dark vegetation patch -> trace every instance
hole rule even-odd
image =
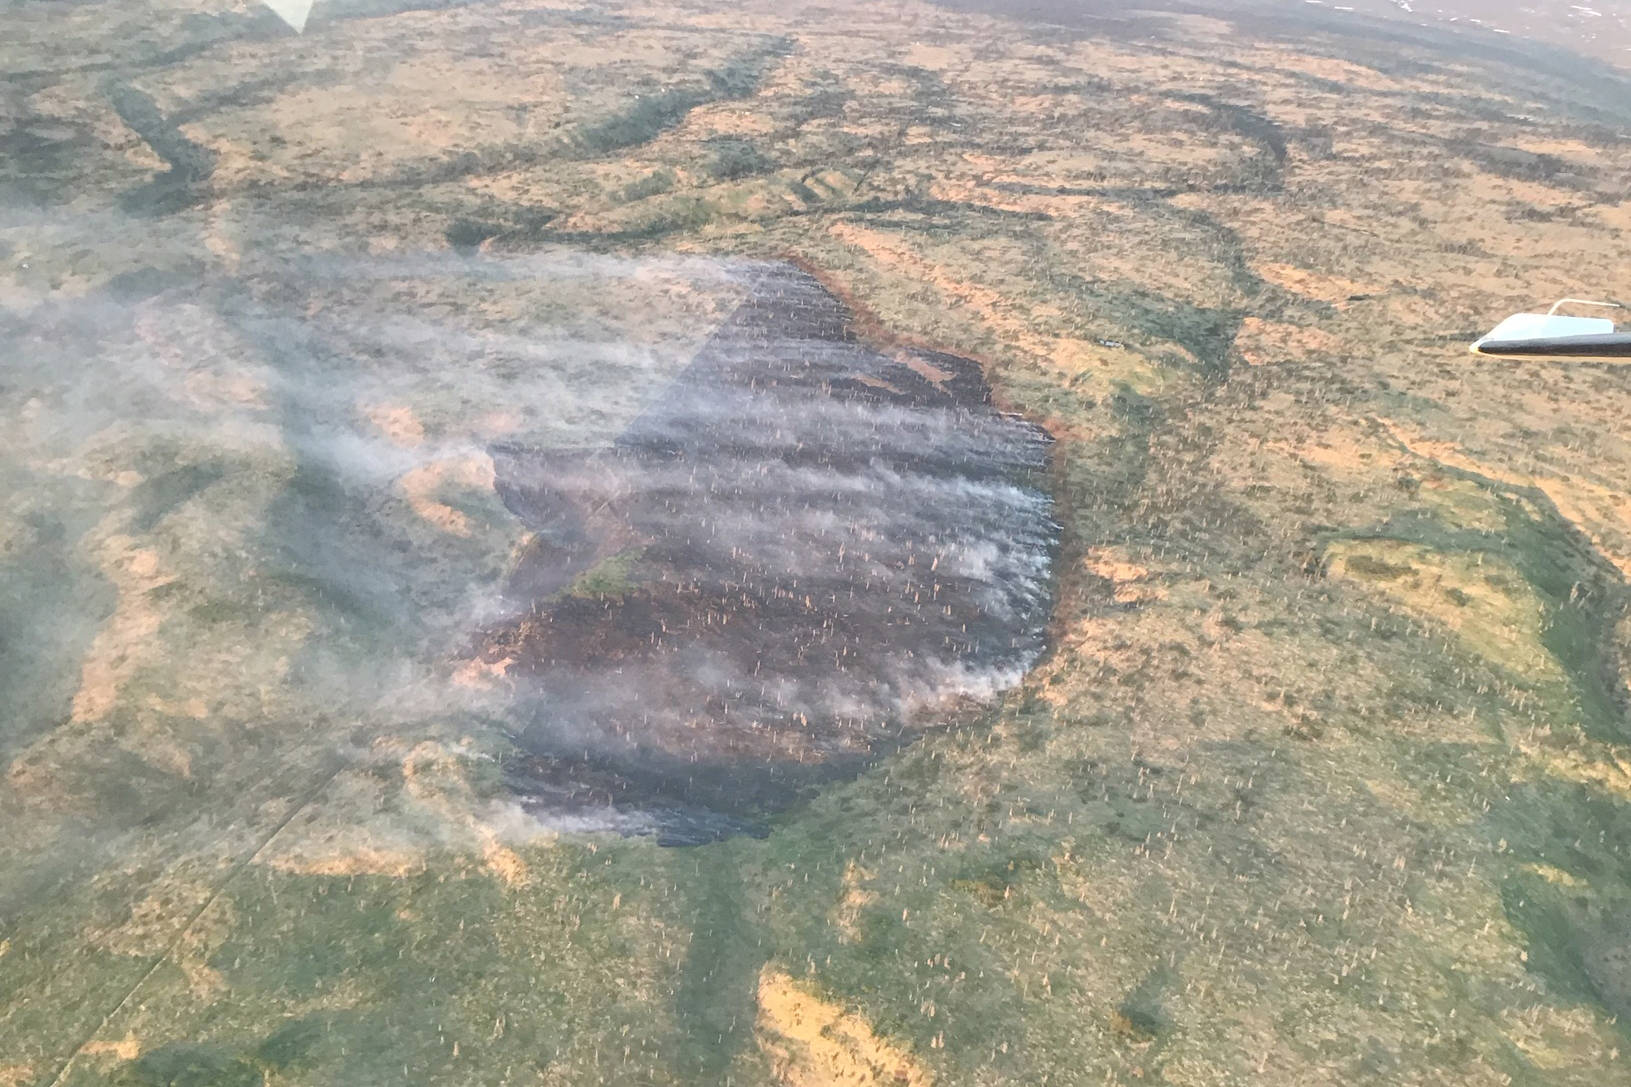
[[[511,248],[535,246],[549,236],[549,227],[561,213],[552,207],[495,201],[485,203],[426,201],[425,213],[446,212],[453,216],[443,234],[450,247],[467,256],[489,242],[501,241]]]
[[[0,198],[26,206],[50,205],[70,199],[87,155],[96,146],[89,133],[79,128],[66,128],[48,118],[26,115],[13,117],[0,131]]]
[[[177,126],[195,122],[224,109],[240,110],[276,102],[279,97],[296,89],[307,90],[316,87],[332,87],[353,75],[339,68],[306,69],[293,67],[274,74],[222,85],[197,88],[169,113],[170,121]]]
[[[853,98],[853,94],[840,78],[829,71],[821,70],[812,76],[803,95],[794,101],[789,112],[789,119],[797,126],[816,121],[836,119],[842,117]]]
[[[747,98],[756,91],[764,77],[792,46],[784,39],[774,39],[768,45],[742,53],[718,69],[704,73],[702,85],[663,89],[639,95],[621,111],[580,128],[569,140],[572,149],[586,157],[598,157],[645,144],[677,125],[694,109],[709,102]]]
[[[1021,854],[997,860],[985,862],[950,880],[951,886],[970,895],[982,906],[988,909],[997,909],[1008,901],[1018,886],[1043,868],[1043,859],[1037,856]]]
[[[1347,557],[1345,565],[1350,572],[1366,578],[1385,581],[1396,580],[1416,573],[1413,567],[1402,564],[1393,564],[1369,555],[1358,554]]]
[[[975,202],[945,201],[914,194],[896,198],[877,197],[863,200],[834,200],[828,194],[836,191],[811,176],[789,184],[790,190],[806,201],[804,207],[781,212],[786,218],[843,214],[860,222],[876,223],[892,229],[908,229],[939,234],[953,233],[972,237],[993,234],[1000,223],[1048,221],[1049,213],[993,207]],[[549,232],[547,240],[599,250],[610,250],[622,246],[659,241],[674,235],[694,232],[718,220],[730,222],[734,213],[700,193],[675,193],[667,201],[653,201],[653,214],[633,226],[614,231]]]
[[[264,1082],[264,1070],[255,1062],[221,1046],[176,1042],[151,1050],[124,1067],[114,1079],[115,1087],[257,1087]]]
[[[220,1044],[175,1041],[152,1049],[122,1067],[114,1076],[113,1087],[262,1087],[269,1079],[299,1070],[333,1027],[332,1016],[319,1014],[290,1020],[279,1026],[258,1043],[239,1049]]]
[[[1105,327],[1121,327],[1151,338],[1176,343],[1194,355],[1207,375],[1222,378],[1229,372],[1228,356],[1242,318],[1240,311],[1230,308],[1210,308],[1156,294],[1135,284],[1093,281],[1066,274],[1055,279],[1076,298],[1081,317]]]
[[[1544,607],[1539,641],[1567,676],[1570,705],[1553,707],[1554,712],[1578,720],[1584,734],[1602,742],[1622,742],[1631,731],[1621,663],[1613,649],[1614,630],[1631,606],[1631,593],[1618,573],[1538,489],[1504,486],[1478,474],[1440,466],[1441,474],[1474,483],[1497,497],[1504,523],[1499,533],[1453,527],[1434,517],[1400,516],[1385,525],[1386,537],[1421,544],[1447,554],[1487,554],[1502,559],[1523,578],[1524,585],[1515,586],[1495,570],[1483,578],[1497,592],[1539,595]],[[1414,573],[1413,568],[1358,553],[1345,559],[1349,572],[1379,581],[1395,581]],[[1452,589],[1446,602],[1460,607],[1471,603],[1470,596]]]
[[[647,173],[627,184],[618,194],[618,199],[623,202],[634,202],[669,193],[677,186],[677,178],[671,170],[664,168]]]
[[[1537,491],[1527,495],[1527,503],[1509,502],[1506,507],[1507,528],[1502,537],[1517,568],[1546,602],[1548,611],[1541,641],[1568,673],[1584,712],[1582,728],[1595,739],[1622,743],[1628,735],[1626,688],[1617,656],[1611,651],[1614,628],[1626,612],[1629,598],[1625,583],[1574,525],[1557,512],[1551,501]]]
[[[445,230],[445,237],[449,245],[457,251],[467,253],[475,251],[483,242],[504,232],[500,226],[469,219],[458,219]]]
[[[1504,178],[1547,185],[1558,188],[1573,189],[1588,188],[1593,183],[1589,171],[1558,156],[1499,145],[1474,144],[1456,149],[1468,160],[1487,172]]]
[[[1184,94],[1178,98],[1208,107],[1219,129],[1237,134],[1257,144],[1262,152],[1237,171],[1237,182],[1250,191],[1277,191],[1283,187],[1283,176],[1288,150],[1285,134],[1279,125],[1258,110],[1206,94]]]
[[[723,181],[734,180],[769,172],[775,168],[775,162],[752,141],[731,137],[716,137],[707,141],[708,159],[707,170],[714,179]]]
[[[710,100],[711,95],[700,89],[678,89],[640,95],[623,111],[580,129],[572,139],[574,146],[585,155],[599,156],[641,145],[680,123],[691,110]]]
[[[656,204],[652,214],[634,226],[613,233],[582,236],[584,240],[595,238],[604,242],[609,239],[615,244],[627,244],[654,241],[676,234],[692,232],[705,227],[715,219],[717,210],[707,197],[693,193],[682,193]],[[580,236],[573,235],[570,239],[577,240]]]
[[[1631,864],[1622,830],[1631,818],[1631,806],[1583,785],[1544,779],[1514,786],[1511,803],[1498,810],[1510,813],[1492,821],[1487,834],[1500,837],[1517,862],[1566,873],[1571,883],[1551,881],[1532,868],[1510,875],[1501,886],[1502,904],[1508,921],[1525,935],[1527,970],[1544,978],[1555,991],[1572,999],[1594,1003],[1631,1028],[1631,898]],[[1602,848],[1584,848],[1584,841],[1610,844],[1607,864]]]
[[[120,204],[132,214],[167,215],[192,205],[201,198],[215,165],[215,153],[189,140],[181,131],[175,119],[165,116],[149,96],[126,81],[108,80],[103,85],[104,92],[119,118],[143,139],[155,154],[166,162],[168,169],[148,183],[121,195]]]

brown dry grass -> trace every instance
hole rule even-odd
[[[789,975],[769,965],[760,973],[757,994],[759,1043],[770,1057],[777,1081],[789,1087],[893,1087],[927,1087],[934,1081],[906,1050],[879,1037],[861,1017],[808,992]]]

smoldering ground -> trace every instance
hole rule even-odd
[[[241,756],[225,736],[276,734],[278,721],[331,720],[337,746],[366,752],[368,735],[480,737],[535,820],[558,829],[612,829],[687,843],[750,827],[821,780],[853,772],[923,729],[983,704],[1019,678],[1043,646],[1053,541],[1042,432],[995,410],[977,364],[948,355],[861,343],[844,306],[808,275],[787,265],[688,259],[634,261],[563,253],[521,258],[307,256],[271,272],[147,286],[127,280],[96,294],[6,311],[8,516],[41,546],[14,549],[3,574],[7,615],[42,629],[10,678],[32,710],[3,739],[14,754],[50,739],[53,759],[66,759],[74,730],[197,775],[235,757],[273,757],[263,741]],[[41,540],[54,540],[68,592],[42,613]]]
[[[976,363],[915,349],[884,353],[856,340],[846,308],[807,274],[789,266],[743,266],[749,294],[691,361],[607,449],[562,451],[506,442],[493,447],[498,492],[535,534],[508,582],[509,597],[522,614],[488,632],[481,657],[505,670],[531,707],[520,736],[537,755],[531,784],[545,804],[672,805],[673,810],[747,814],[783,806],[811,781],[851,771],[921,728],[1012,685],[1040,651],[1048,606],[1051,504],[1038,485],[1047,447],[1039,429],[995,411]],[[688,818],[676,838],[699,831]]]

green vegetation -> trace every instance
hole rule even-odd
[[[642,548],[629,548],[605,558],[576,578],[566,591],[571,595],[585,597],[620,596],[629,592],[636,585],[638,565],[643,552]]]
[[[0,682],[15,722],[0,732],[0,1087],[91,1085],[900,1083],[806,1043],[776,1049],[761,1006],[764,970],[780,971],[835,1017],[821,1039],[881,1038],[922,1083],[1605,1086],[1631,1053],[1631,532],[1622,368],[1469,363],[1459,333],[1576,288],[1628,298],[1623,79],[1541,58],[1458,50],[1420,29],[1319,15],[1144,13],[1047,26],[946,7],[744,7],[740,32],[691,9],[334,11],[318,35],[238,36],[241,14],[171,20],[91,2],[71,33],[22,13],[0,56],[17,80],[0,180],[31,209],[0,228],[0,325],[100,290],[98,320],[62,334],[131,344],[132,371],[177,394],[145,405],[174,436],[134,450],[120,429],[41,433],[54,405],[0,396],[8,507],[0,523]],[[1061,542],[1051,651],[990,713],[936,730],[776,818],[772,834],[687,849],[536,824],[507,790],[519,722],[440,575],[409,600],[364,563],[293,574],[277,555],[325,560],[360,530],[326,456],[366,459],[403,531],[371,542],[371,563],[502,569],[510,553],[479,530],[501,512],[493,495],[452,476],[426,496],[476,526],[464,537],[412,512],[398,477],[446,455],[470,460],[549,416],[623,405],[484,402],[533,378],[533,355],[494,332],[539,313],[593,346],[702,341],[735,301],[676,272],[672,254],[804,260],[858,303],[864,332],[981,358],[1000,405],[1048,425]],[[366,246],[404,265],[452,248],[574,263],[561,245],[617,252],[606,276],[486,286],[478,298],[406,276],[325,284],[349,304],[484,317],[426,414],[359,350],[320,375],[348,423],[382,417],[362,449],[325,447],[285,355],[250,356],[289,287],[283,266]],[[167,342],[147,321],[155,291],[203,281],[242,290],[188,298],[186,334]],[[600,560],[566,591],[593,601],[636,585],[643,556],[632,547]],[[401,53],[403,72],[334,89],[353,58]],[[188,457],[189,439],[231,432],[245,464]],[[140,73],[140,97],[101,88],[107,65]],[[372,141],[359,157],[350,99],[361,88]],[[178,156],[211,166],[205,177],[163,180]],[[628,361],[586,350],[585,373]],[[337,688],[374,710],[335,709]],[[392,349],[419,350],[406,320]]]
[[[774,168],[774,162],[752,141],[730,138],[716,138],[709,141],[707,145],[712,157],[707,170],[716,180],[729,181],[767,172]]]
[[[632,202],[672,192],[676,185],[676,179],[671,170],[659,169],[646,174],[625,186],[620,194],[620,199],[626,202]]]
[[[580,128],[571,139],[573,149],[587,156],[602,156],[646,144],[678,124],[695,108],[709,102],[744,98],[754,93],[765,74],[786,51],[787,42],[774,38],[763,46],[743,52],[729,59],[721,68],[703,73],[702,85],[676,87],[638,93],[622,110]]]

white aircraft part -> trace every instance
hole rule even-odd
[[[1473,345],[1475,350],[1485,343],[1575,336],[1612,334],[1615,330],[1615,324],[1611,319],[1577,317],[1548,314],[1522,313],[1509,317]]]
[[[315,0],[262,0],[262,2],[298,33],[303,31]]]

